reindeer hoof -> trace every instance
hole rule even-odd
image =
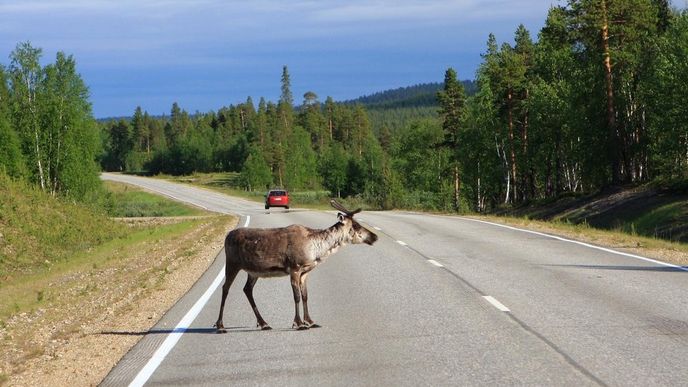
[[[309,329],[309,326],[306,324],[302,322],[294,322],[292,326],[293,329],[300,330],[305,330]]]
[[[265,325],[265,326],[260,327],[262,331],[272,330],[272,329],[269,325]]]
[[[217,328],[217,333],[227,333],[227,331],[224,326],[222,322],[219,321],[213,326]]]
[[[320,325],[316,323],[313,323],[308,326],[310,328],[308,329],[317,328],[321,328],[321,325]]]

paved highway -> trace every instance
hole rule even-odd
[[[459,217],[396,212],[363,212],[355,217],[381,237],[375,245],[347,246],[316,269],[309,278],[309,305],[312,317],[322,328],[300,331],[292,330],[293,300],[288,277],[259,280],[253,292],[262,315],[274,330],[257,331],[254,316],[242,291],[246,276],[240,272],[229,293],[224,319],[228,334],[216,334],[212,327],[218,315],[224,251],[194,287],[148,332],[129,332],[143,337],[109,374],[101,385],[342,385],[610,385],[614,386],[681,385],[688,384],[688,273],[684,269],[544,235]],[[103,178],[124,181],[213,210],[241,215],[240,226],[275,227],[298,223],[314,227],[328,227],[336,222],[335,212],[263,210],[262,205],[208,191],[162,181],[104,173]]]

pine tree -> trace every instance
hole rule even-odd
[[[570,0],[568,6],[570,19],[570,27],[575,33],[574,47],[583,63],[589,63],[593,78],[602,79],[602,82],[597,82],[594,90],[596,94],[603,96],[604,106],[604,122],[609,175],[611,184],[618,184],[622,182],[645,179],[641,172],[647,170],[644,153],[646,141],[645,108],[643,101],[638,99],[641,94],[639,87],[646,71],[648,49],[653,47],[657,34],[659,10],[654,2],[647,0],[628,0],[624,1],[602,0]],[[603,57],[601,67],[598,58]]]
[[[278,105],[278,109],[280,113],[280,117],[283,125],[283,130],[287,131],[287,132],[291,130],[293,119],[293,96],[291,90],[291,85],[290,76],[286,64],[283,68],[281,79],[281,93]]]
[[[534,50],[534,45],[528,30],[521,23],[518,27],[515,33],[515,42],[514,53],[519,57],[524,69],[524,77],[523,82],[517,92],[518,95],[517,106],[521,132],[521,161],[523,178],[521,184],[521,191],[523,199],[526,200],[535,196],[535,172],[529,152],[529,131],[530,127],[529,100],[534,76],[533,72]]]
[[[440,115],[443,121],[442,125],[444,132],[444,145],[454,157],[452,157],[453,188],[453,210],[458,212],[460,204],[460,181],[458,160],[456,156],[457,150],[460,143],[459,134],[461,127],[465,103],[465,93],[462,84],[458,81],[456,71],[450,68],[445,71],[444,86],[442,91],[438,92],[438,100],[440,104]]]

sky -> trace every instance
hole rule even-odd
[[[323,102],[328,95],[338,102],[380,91],[422,83],[442,81],[447,68],[454,67],[461,79],[473,79],[490,33],[494,33],[498,42],[511,41],[518,24],[524,24],[535,39],[551,6],[563,3],[556,0],[380,0],[374,1],[294,0],[221,1],[217,0],[0,0],[0,64],[9,65],[9,56],[18,43],[27,41],[43,50],[42,64],[53,63],[58,50],[74,56],[78,71],[89,88],[94,116],[98,118],[132,115],[137,106],[154,115],[169,114],[174,101],[189,113],[215,111],[222,107],[243,102],[250,96],[256,104],[262,96],[269,101],[279,100],[282,66],[288,66],[295,103],[300,104],[304,93],[313,90]]]

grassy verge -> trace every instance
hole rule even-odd
[[[103,212],[53,197],[45,193],[36,187],[20,181],[14,181],[0,173],[0,288],[14,277],[50,270],[53,265],[70,259],[75,253],[88,250],[115,239],[126,237],[133,231],[124,224],[109,219]]]
[[[60,286],[56,286],[63,278],[68,277],[72,274],[79,276],[88,275],[90,271],[104,270],[119,265],[133,251],[180,236],[199,224],[198,220],[190,220],[177,223],[142,229],[134,231],[126,236],[109,241],[91,249],[75,253],[67,260],[59,261],[52,265],[46,270],[36,270],[31,273],[7,279],[0,288],[0,326],[12,315],[26,312],[30,313],[47,304],[64,301],[61,291]]]
[[[192,216],[209,214],[201,209],[173,201],[159,195],[152,194],[132,185],[109,181],[105,181],[105,186],[111,194],[111,206],[108,210],[108,215],[114,217],[150,217],[173,216]]]
[[[0,348],[0,385],[63,385],[78,380],[77,385],[97,385],[110,368],[137,338],[118,337],[105,341],[94,329],[106,330],[114,322],[118,322],[124,331],[131,329],[133,314],[140,316],[137,329],[147,329],[204,271],[222,245],[223,235],[237,223],[234,217],[214,215],[119,184],[109,184],[112,216],[166,215],[171,217],[138,218],[131,220],[112,220],[104,209],[91,208],[48,195],[31,184],[13,180],[0,173]],[[76,370],[65,371],[69,366]]]
[[[67,261],[55,264],[50,270],[15,278],[0,289],[0,345],[7,350],[0,356],[0,372],[9,375],[10,384],[61,385],[75,378],[83,378],[79,384],[95,385],[140,336],[126,337],[104,337],[103,332],[119,329],[123,332],[145,331],[198,277],[205,270],[221,247],[221,242],[228,229],[236,225],[236,218],[228,216],[210,216],[184,220],[177,218],[177,222],[136,230],[126,237],[110,241],[90,250],[79,253]],[[186,287],[171,295],[168,289],[181,283]],[[77,374],[65,371],[65,366],[77,369]],[[95,374],[88,368],[92,366],[99,369]],[[94,352],[84,358],[84,352]]]
[[[596,245],[603,246],[647,257],[682,266],[688,266],[688,244],[679,243],[615,230],[606,230],[594,228],[585,223],[577,224],[555,221],[541,221],[524,218],[496,216],[470,216],[473,218],[527,229],[564,237]]]
[[[230,195],[259,203],[264,203],[267,190],[259,191],[248,191],[241,189],[238,180],[238,174],[230,172],[219,172],[217,173],[197,173],[187,176],[181,176],[159,175],[155,177],[175,182],[188,184],[209,189]],[[315,191],[289,191],[290,200],[291,206],[296,207],[319,209],[331,209],[329,202],[329,191],[321,190]]]

